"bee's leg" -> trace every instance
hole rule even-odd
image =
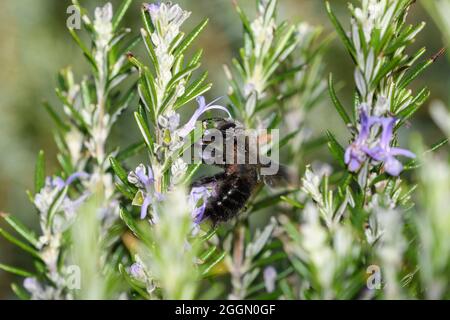
[[[199,179],[195,181],[191,184],[191,188],[193,187],[197,187],[213,183],[223,180],[225,177],[225,173],[223,172],[211,176],[207,176]]]

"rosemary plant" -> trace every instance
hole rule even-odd
[[[203,127],[197,123],[199,119],[205,112],[216,109],[228,116],[230,112],[224,107],[212,103],[206,104],[203,94],[211,88],[211,84],[205,83],[207,72],[195,77],[194,71],[199,68],[202,50],[198,50],[189,60],[185,54],[207,24],[208,20],[204,20],[186,35],[182,30],[182,25],[191,14],[176,4],[162,3],[160,4],[144,4],[142,8],[143,27],[141,33],[151,64],[147,66],[130,53],[127,59],[139,69],[140,78],[137,87],[140,98],[140,106],[134,114],[149,156],[149,165],[141,164],[128,174],[113,157],[111,161],[116,172],[121,181],[120,188],[125,196],[129,196],[130,202],[121,209],[121,217],[133,233],[126,244],[134,260],[134,264],[128,267],[120,267],[133,289],[143,298],[193,299],[198,294],[196,289],[199,279],[207,275],[209,270],[223,258],[224,254],[216,251],[216,246],[206,243],[215,233],[196,234],[198,226],[193,223],[197,202],[192,194],[189,203],[184,188],[201,164],[188,164],[183,158],[183,152],[201,137]],[[197,99],[198,108],[183,126],[180,122],[180,110],[185,110],[188,103]],[[139,221],[134,217],[131,206],[140,208]],[[186,211],[188,207],[192,208],[191,212]]]
[[[84,27],[93,44],[91,48],[84,44],[74,29],[68,30],[82,51],[90,66],[92,74],[85,77],[80,83],[76,83],[74,75],[70,68],[63,69],[58,76],[58,86],[56,93],[61,103],[63,115],[47,103],[43,104],[56,125],[55,140],[59,150],[57,157],[62,169],[56,175],[46,177],[44,152],[39,153],[36,169],[35,182],[35,194],[29,193],[29,197],[38,211],[42,235],[36,235],[25,227],[12,215],[2,215],[6,222],[20,235],[24,238],[25,242],[2,230],[2,234],[8,239],[30,253],[35,259],[35,271],[26,271],[6,266],[2,268],[26,277],[24,283],[25,291],[18,285],[13,284],[13,288],[20,297],[30,297],[34,299],[67,299],[76,297],[76,288],[88,282],[72,286],[67,280],[67,276],[79,276],[81,266],[71,253],[73,246],[78,246],[79,242],[72,242],[70,229],[76,219],[76,214],[87,198],[96,197],[97,209],[90,211],[100,222],[96,231],[100,239],[105,239],[105,246],[99,247],[98,256],[89,256],[92,261],[104,262],[109,253],[107,242],[111,243],[118,239],[113,226],[119,217],[118,198],[108,159],[110,155],[118,155],[119,150],[107,145],[107,140],[112,127],[122,112],[130,103],[135,95],[134,90],[121,87],[121,83],[134,72],[124,54],[136,44],[136,39],[129,39],[130,30],[119,28],[120,22],[132,1],[125,1],[114,16],[111,3],[96,9],[94,19],[90,18],[85,10],[74,1],[81,15]],[[100,298],[108,297],[104,292],[93,297]]]
[[[363,0],[358,7],[348,5],[351,14],[350,29],[347,33],[336,17],[330,4],[326,4],[328,15],[355,66],[354,76],[355,84],[354,104],[350,115],[338,98],[331,74],[328,82],[330,95],[333,105],[353,136],[348,147],[342,147],[331,132],[327,132],[329,150],[339,165],[339,170],[307,170],[302,182],[302,191],[297,199],[286,199],[293,205],[304,209],[302,228],[298,231],[293,222],[283,217],[284,230],[287,236],[282,235],[285,249],[301,280],[298,291],[287,290],[288,284],[283,284],[291,298],[370,298],[374,296],[391,299],[405,297],[404,283],[413,276],[416,270],[403,270],[407,246],[405,221],[411,205],[411,195],[415,188],[402,182],[399,177],[400,173],[413,167],[414,160],[404,166],[397,157],[415,158],[415,154],[408,150],[396,147],[398,131],[424,103],[429,94],[428,88],[423,88],[415,95],[407,86],[438,58],[438,54],[422,62],[418,62],[425,52],[422,48],[411,56],[405,51],[425,25],[410,26],[406,21],[408,10],[414,1],[379,1]],[[371,272],[378,273],[377,286],[370,286],[363,280],[366,273],[375,277]],[[334,184],[336,190],[331,189]]]
[[[401,137],[411,119],[431,94],[427,88],[413,89],[412,84],[444,51],[425,59],[425,48],[411,53],[413,43],[425,24],[409,25],[408,13],[415,0],[361,0],[349,5],[349,23],[341,24],[329,2],[323,5],[336,32],[326,36],[322,29],[303,22],[278,21],[278,0],[258,0],[254,17],[233,3],[243,27],[243,44],[237,55],[223,70],[229,84],[222,100],[204,98],[212,86],[207,71],[200,72],[203,49],[193,50],[208,21],[207,17],[190,30],[185,27],[191,13],[173,2],[143,3],[140,12],[142,28],[135,37],[130,29],[120,27],[133,0],[124,0],[115,11],[110,3],[96,8],[93,17],[75,0],[73,4],[81,16],[83,36],[75,29],[68,29],[89,64],[90,72],[78,81],[71,68],[62,69],[58,77],[59,110],[47,103],[43,105],[54,121],[59,169],[51,176],[46,172],[44,151],[38,154],[34,190],[28,194],[39,216],[40,231],[38,235],[11,214],[0,213],[8,229],[0,229],[0,235],[33,257],[33,265],[23,269],[0,263],[0,269],[22,277],[24,282],[11,284],[14,292],[21,299],[347,299],[449,298],[450,216],[447,203],[450,169],[447,162],[431,153],[446,144],[447,138],[426,150],[420,136],[415,134],[410,152]],[[214,190],[194,183],[206,164],[195,160],[198,145],[216,118],[251,129],[269,130],[263,150],[269,155],[280,151],[280,161],[294,178],[280,188],[265,187],[261,176],[239,217],[225,223],[209,224],[204,216]],[[343,105],[333,76],[325,77],[327,47],[336,33],[354,65],[352,107]],[[307,116],[318,112],[319,104],[336,110],[348,131],[348,144],[339,143],[335,133],[312,127]],[[122,149],[112,143],[110,132],[126,108],[132,109],[140,140]],[[425,3],[447,39],[450,29],[444,18],[450,7],[449,0]],[[430,111],[446,136],[450,136],[449,113],[443,103],[434,103]],[[312,150],[326,144],[334,162],[329,164]],[[131,165],[134,154],[143,156],[140,165]],[[328,88],[330,101],[322,100]]]
[[[450,264],[447,246],[448,242],[448,229],[450,212],[446,204],[446,196],[448,189],[449,157],[447,148],[446,159],[426,152],[421,160],[423,165],[420,169],[420,208],[415,222],[420,241],[423,245],[419,250],[418,260],[421,272],[420,276],[423,298],[434,299],[448,299],[450,295],[449,283],[446,279]],[[431,2],[421,1],[443,34],[444,43],[448,45],[450,38],[450,26],[445,18],[450,12],[450,1],[446,0]],[[440,101],[433,101],[430,110],[431,116],[448,139],[450,136],[450,113],[444,103]],[[419,142],[419,149],[423,152],[424,146]]]

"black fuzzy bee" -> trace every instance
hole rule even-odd
[[[280,167],[280,171],[275,175],[270,177],[270,181],[266,176],[263,179],[260,174],[260,168],[270,165],[266,165],[261,164],[258,147],[256,147],[258,154],[258,160],[256,164],[250,164],[249,157],[251,147],[249,138],[245,136],[245,131],[241,124],[232,120],[220,119],[209,119],[213,122],[215,128],[221,132],[225,142],[231,138],[234,151],[234,160],[230,163],[226,163],[225,159],[226,149],[226,144],[223,145],[223,164],[214,164],[224,169],[223,172],[214,175],[201,178],[193,183],[191,187],[206,187],[212,190],[212,194],[207,200],[204,215],[204,219],[208,219],[215,225],[229,220],[235,217],[246,207],[246,203],[252,195],[254,191],[264,183],[273,184],[286,179],[285,170]],[[245,142],[245,148],[238,148],[237,140],[243,138]],[[240,153],[245,159],[244,164],[238,164],[237,158]],[[207,146],[206,140],[204,135],[202,140],[203,146]]]

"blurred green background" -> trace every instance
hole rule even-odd
[[[47,155],[48,175],[56,171],[55,153],[56,149],[52,136],[53,124],[40,103],[45,99],[57,105],[53,90],[58,70],[71,64],[78,78],[89,69],[66,29],[67,8],[70,4],[70,0],[1,0],[0,5],[0,211],[16,214],[29,225],[37,228],[37,216],[24,191],[32,188],[35,158],[38,150],[44,149]],[[188,20],[186,28],[191,27],[206,16],[210,18],[209,25],[196,45],[204,48],[203,68],[209,71],[210,79],[214,84],[210,97],[225,95],[226,87],[222,65],[229,62],[241,45],[241,26],[231,0],[186,0],[177,2],[184,8],[192,12],[192,18]],[[279,15],[293,22],[303,21],[324,27],[327,33],[332,32],[322,0],[280,0]],[[334,40],[325,60],[327,71],[335,73],[335,79],[341,80],[345,87],[338,93],[347,104],[351,95],[353,68],[351,61],[339,41]],[[446,59],[440,58],[413,86],[418,88],[426,85],[432,89],[432,96],[428,102],[437,99],[448,101],[448,95],[450,67]],[[347,138],[346,131],[326,96],[321,106],[310,115],[311,127],[318,133],[330,128],[344,143]],[[430,57],[443,46],[440,33],[418,2],[410,14],[409,22],[426,21],[428,27],[417,37],[416,48],[426,46]],[[420,131],[429,145],[442,136],[429,117],[427,108],[423,108],[408,128],[402,132],[402,138],[407,146],[409,134],[414,131]],[[115,144],[121,145],[138,140],[138,132],[129,109],[113,134]],[[26,255],[0,238],[0,262],[12,265],[27,265]],[[137,32],[140,26],[139,12],[141,1],[135,0],[123,23]],[[13,298],[9,285],[14,278],[0,270],[0,299]],[[344,25],[348,25],[347,0],[330,0]],[[80,0],[81,4],[93,12],[93,8],[106,2],[101,0]],[[240,0],[239,4],[249,12],[254,12],[254,0]],[[112,0],[116,8],[121,1]]]

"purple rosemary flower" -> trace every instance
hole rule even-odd
[[[189,198],[189,203],[191,210],[191,214],[195,225],[199,225],[203,221],[204,217],[204,213],[206,208],[207,199],[211,196],[211,192],[206,186],[202,186],[192,188]]]
[[[75,180],[80,179],[84,180],[89,178],[89,174],[85,172],[76,172],[71,175],[65,180],[64,181],[61,177],[57,176],[53,178],[49,177],[46,178],[46,185],[49,185],[59,190],[60,190],[65,187],[71,185]]]
[[[140,280],[140,281],[145,282],[146,278],[145,270],[141,262],[140,261],[133,263],[129,268],[128,273],[134,278]]]
[[[148,169],[148,173],[147,175],[147,170],[143,164],[141,164],[135,169],[136,170],[129,173],[128,178],[129,182],[133,184],[140,189],[148,190],[153,184],[154,182],[153,172],[151,168],[149,166]]]
[[[363,163],[367,157],[366,153],[364,150],[365,146],[367,146],[367,139],[368,139],[371,127],[373,124],[374,118],[368,116],[366,109],[363,105],[360,109],[360,118],[359,116],[360,124],[360,128],[359,133],[357,137],[354,142],[347,147],[344,158],[345,162],[348,166],[349,171],[354,172],[358,171]]]
[[[190,12],[184,11],[179,5],[175,4],[171,4],[170,2],[164,3],[159,2],[157,3],[148,4],[146,3],[143,5],[145,10],[149,12],[153,25],[158,26],[159,28],[158,32],[162,32],[171,39],[179,33],[179,29],[185,20],[190,16]]]
[[[90,195],[89,191],[84,193],[76,199],[71,199],[65,191],[63,194],[63,190],[73,183],[77,179],[88,179],[89,175],[84,172],[77,172],[69,176],[66,180],[65,180],[60,177],[47,177],[43,188],[34,196],[34,203],[40,214],[40,222],[42,230],[47,233],[39,239],[39,247],[43,247],[52,241],[52,233],[62,233],[70,227],[75,219],[76,213],[80,207]],[[50,227],[50,231],[48,231],[49,214],[52,209],[56,213],[53,217],[52,223]],[[62,198],[57,202],[55,202],[61,194]]]
[[[149,3],[151,4],[145,3],[143,5],[145,10],[152,14],[156,14],[159,10],[160,6],[160,2],[156,3]]]
[[[66,186],[71,184],[76,180],[78,179],[85,180],[89,178],[89,174],[88,174],[85,172],[76,172],[68,177],[65,183]]]
[[[175,131],[179,127],[180,121],[180,115],[174,111],[169,111],[164,115],[160,115],[158,119],[158,122],[163,128],[167,128],[171,133]]]
[[[66,186],[66,182],[60,177],[58,176],[53,178],[51,177],[46,177],[46,181],[44,185],[49,186],[53,189],[61,190],[62,189]]]
[[[390,117],[384,117],[378,119],[382,127],[381,137],[378,144],[372,148],[365,148],[366,153],[373,159],[377,161],[384,162],[383,169],[389,174],[393,176],[398,176],[401,172],[403,170],[403,166],[400,161],[395,158],[397,156],[403,156],[411,158],[415,158],[415,154],[408,150],[400,148],[390,146],[393,139],[393,129],[397,119]]]
[[[275,289],[275,284],[277,276],[277,272],[275,268],[273,266],[269,266],[265,268],[263,274],[264,282],[266,290],[268,293],[272,293]]]
[[[153,174],[151,167],[146,167],[141,163],[135,170],[129,173],[128,177],[128,181],[138,187],[143,197],[143,202],[141,206],[141,219],[144,219],[147,215],[148,209],[150,205],[154,205],[158,201],[162,201],[163,197],[160,193],[156,192],[154,185],[155,180]],[[153,207],[155,215],[153,217],[155,223],[157,218],[157,211]]]
[[[415,158],[415,156],[411,151],[404,149],[390,146],[393,139],[393,129],[397,119],[390,117],[383,117],[369,116],[364,105],[360,108],[360,128],[358,136],[352,144],[347,147],[344,158],[345,162],[348,166],[349,171],[354,172],[358,171],[367,157],[378,162],[384,162],[383,168],[389,175],[398,176],[403,169],[401,162],[394,157],[399,156],[403,156],[411,158]],[[369,136],[374,125],[381,126],[381,137],[374,139]]]
[[[34,202],[41,213],[46,213],[50,208],[58,194],[62,189],[70,185],[77,179],[86,179],[90,176],[84,172],[77,172],[69,176],[66,180],[65,180],[58,176],[54,177],[46,177],[45,186],[35,195]],[[68,203],[69,199],[64,199],[66,204]],[[81,202],[75,202],[73,203],[79,205]],[[80,197],[80,199],[84,199],[87,197]],[[68,210],[72,206],[67,206]]]
[[[231,114],[229,112],[225,107],[218,105],[214,105],[214,103],[218,101],[220,98],[218,98],[214,100],[208,104],[206,104],[205,99],[202,95],[197,98],[198,107],[190,119],[182,128],[178,130],[178,134],[181,138],[185,138],[188,134],[194,130],[196,122],[200,117],[202,114],[210,110],[216,109],[217,110],[221,110],[227,113],[230,118],[231,118]]]

